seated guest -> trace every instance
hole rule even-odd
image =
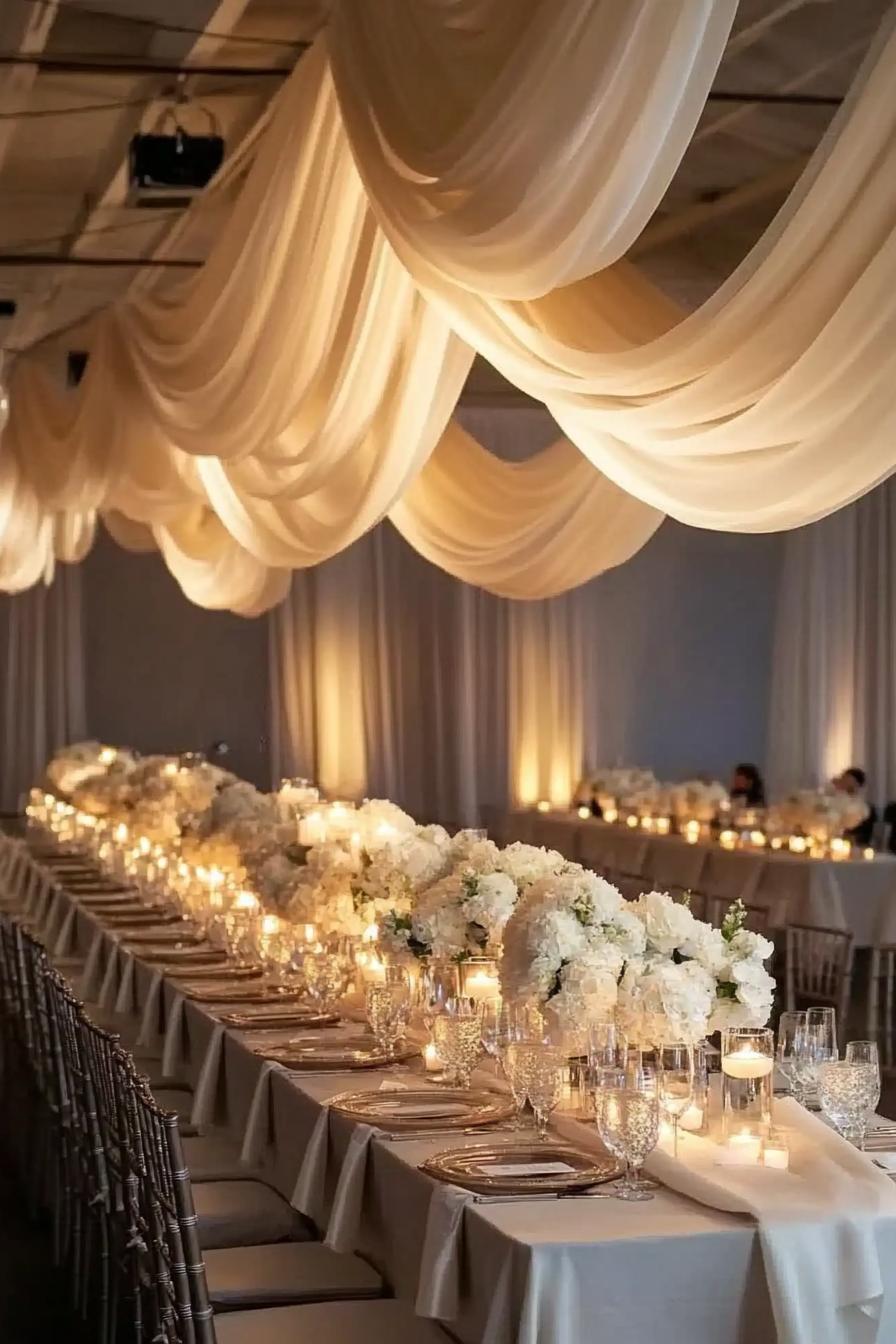
[[[869,811],[863,821],[853,828],[844,832],[844,837],[856,845],[864,847],[870,845],[877,817],[876,809],[868,803],[865,797],[866,775],[865,771],[859,767],[850,767],[832,781],[834,788],[838,791],[866,802]]]
[[[739,763],[734,769],[730,789],[732,806],[744,808],[757,808],[766,806],[766,800],[764,782],[757,766],[751,763]]]

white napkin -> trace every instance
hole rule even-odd
[[[347,1150],[341,1167],[326,1233],[324,1244],[336,1252],[351,1253],[356,1249],[358,1242],[370,1140],[382,1132],[370,1125],[358,1123],[353,1128]]]
[[[152,974],[143,1011],[139,1033],[137,1039],[138,1046],[152,1048],[155,1044],[159,1034],[159,1006],[162,984],[162,973],[156,969]]]
[[[259,1073],[246,1125],[240,1157],[241,1163],[252,1166],[257,1166],[268,1140],[270,1108],[270,1076],[272,1072],[288,1072],[283,1065],[271,1060],[265,1060]]]
[[[112,1009],[117,993],[117,980],[119,956],[119,949],[114,944],[110,949],[109,956],[98,999],[98,1006],[107,1011]]]
[[[127,953],[120,953],[124,963],[115,1004],[115,1012],[120,1015],[128,1015],[134,1010],[134,979],[135,969],[133,956]]]
[[[65,957],[68,953],[71,945],[76,923],[77,911],[75,904],[70,904],[64,916],[56,939],[53,945],[53,955],[58,958]]]
[[[751,1214],[756,1219],[779,1344],[871,1344],[877,1337],[885,1290],[875,1232],[876,1218],[896,1218],[896,1193],[889,1178],[847,1142],[791,1099],[777,1102],[779,1122],[790,1128],[791,1168],[785,1173],[762,1168],[718,1166],[716,1145],[692,1135],[685,1139],[678,1161],[658,1148],[648,1161],[646,1169],[671,1188],[714,1208]]]
[[[470,1192],[448,1184],[434,1183],[428,1211],[415,1310],[419,1316],[441,1320],[454,1320],[458,1313],[460,1265],[462,1261],[462,1243],[464,1211],[471,1198]]]
[[[163,1077],[174,1077],[181,1059],[182,1049],[182,1036],[184,1009],[184,995],[177,993],[171,1005],[166,1024],[161,1063]]]
[[[306,1149],[290,1202],[292,1206],[302,1213],[318,1226],[322,1226],[325,1218],[325,1189],[327,1165],[329,1150],[329,1126],[330,1112],[328,1103],[324,1103],[316,1122]]]
[[[193,1126],[201,1128],[213,1121],[219,1079],[224,1037],[224,1026],[220,1023],[214,1023],[195,1088],[191,1120]]]
[[[85,963],[79,989],[81,1000],[88,1002],[92,1001],[99,988],[99,970],[105,934],[101,928],[97,928],[94,933]]]

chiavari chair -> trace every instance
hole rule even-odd
[[[867,1037],[878,1042],[881,1067],[888,1072],[896,1069],[896,945],[890,944],[875,947],[871,950],[869,972],[869,989],[867,1023]]]
[[[789,1012],[797,1007],[797,1001],[832,1005],[836,1008],[840,1024],[846,1024],[851,987],[854,951],[853,935],[841,929],[821,928],[791,924],[785,929],[786,987],[786,1005]]]

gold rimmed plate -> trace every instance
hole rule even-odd
[[[614,1159],[579,1150],[568,1144],[520,1141],[509,1144],[478,1144],[436,1154],[420,1164],[420,1169],[436,1179],[479,1194],[496,1195],[558,1194],[581,1191],[616,1178],[622,1174],[622,1168]]]
[[[133,926],[129,925],[118,925],[115,932],[121,939],[133,945],[135,949],[151,951],[174,947],[182,948],[191,947],[196,948],[205,942],[204,937],[201,933],[189,926],[182,927],[171,925],[138,925]]]
[[[183,965],[191,968],[216,969],[225,965],[227,961],[227,954],[224,950],[208,945],[187,944],[182,946],[166,941],[135,945],[136,954],[142,959],[151,963],[163,961],[173,965]]]
[[[227,1004],[264,1004],[293,1003],[298,1002],[300,995],[299,991],[282,991],[271,987],[266,988],[250,981],[245,983],[230,981],[216,981],[207,976],[193,980],[183,980],[179,982],[179,987],[186,997],[200,1003]]]
[[[409,1088],[400,1092],[347,1092],[330,1099],[330,1107],[354,1120],[388,1131],[416,1130],[430,1126],[442,1129],[465,1128],[494,1125],[511,1117],[516,1109],[512,1100],[482,1089]]]
[[[223,1014],[220,1020],[224,1025],[241,1031],[314,1028],[336,1026],[340,1020],[337,1014],[318,1013],[311,1011],[305,1011],[298,1007],[284,1006],[282,1010],[264,1005],[249,1005],[243,1010]]]
[[[407,1047],[388,1055],[377,1048],[370,1037],[358,1037],[337,1042],[328,1042],[324,1040],[307,1044],[300,1043],[268,1048],[260,1052],[268,1059],[297,1071],[304,1070],[318,1072],[329,1071],[338,1072],[384,1068],[410,1060],[419,1054],[419,1049]]]

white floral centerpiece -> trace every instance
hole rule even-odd
[[[578,804],[590,804],[594,799],[603,810],[614,806],[633,795],[650,789],[659,784],[652,770],[635,767],[602,767],[584,776],[575,790],[574,802]]]
[[[393,907],[380,921],[380,940],[385,952],[398,957],[410,954],[419,958],[449,958],[457,961],[498,951],[506,925],[522,893],[549,873],[555,873],[568,865],[560,853],[517,842],[501,850],[492,841],[481,839],[476,832],[461,831],[450,842],[448,857],[452,864],[451,871],[420,890],[415,899],[404,908]]]
[[[618,985],[627,961],[643,952],[645,945],[644,925],[611,883],[572,863],[565,870],[536,881],[519,902],[504,931],[504,951],[500,967],[502,995],[511,1002],[549,1008],[561,1025],[572,1030],[583,1027],[588,1019],[612,1017],[617,1001]]]
[[[644,926],[645,942],[642,954],[630,958],[620,981],[617,1018],[630,1041],[648,1046],[679,1041],[696,1042],[708,1033],[730,1026],[760,1026],[766,1023],[771,1010],[775,984],[764,963],[773,954],[772,942],[744,928],[745,911],[741,902],[734,903],[719,930],[695,918],[686,904],[674,901],[668,894],[652,891],[631,904],[634,913]]]
[[[862,823],[869,815],[869,804],[861,797],[830,789],[796,791],[775,802],[769,810],[769,827],[780,833],[801,833],[823,843],[842,836]]]
[[[718,814],[730,801],[728,792],[719,781],[708,782],[694,779],[675,784],[670,787],[672,813],[680,823],[691,821],[706,823],[714,821]]]
[[[69,799],[76,788],[84,782],[109,775],[126,776],[135,764],[135,756],[127,749],[107,747],[92,739],[67,745],[55,754],[46,767],[46,776],[58,794]]]

